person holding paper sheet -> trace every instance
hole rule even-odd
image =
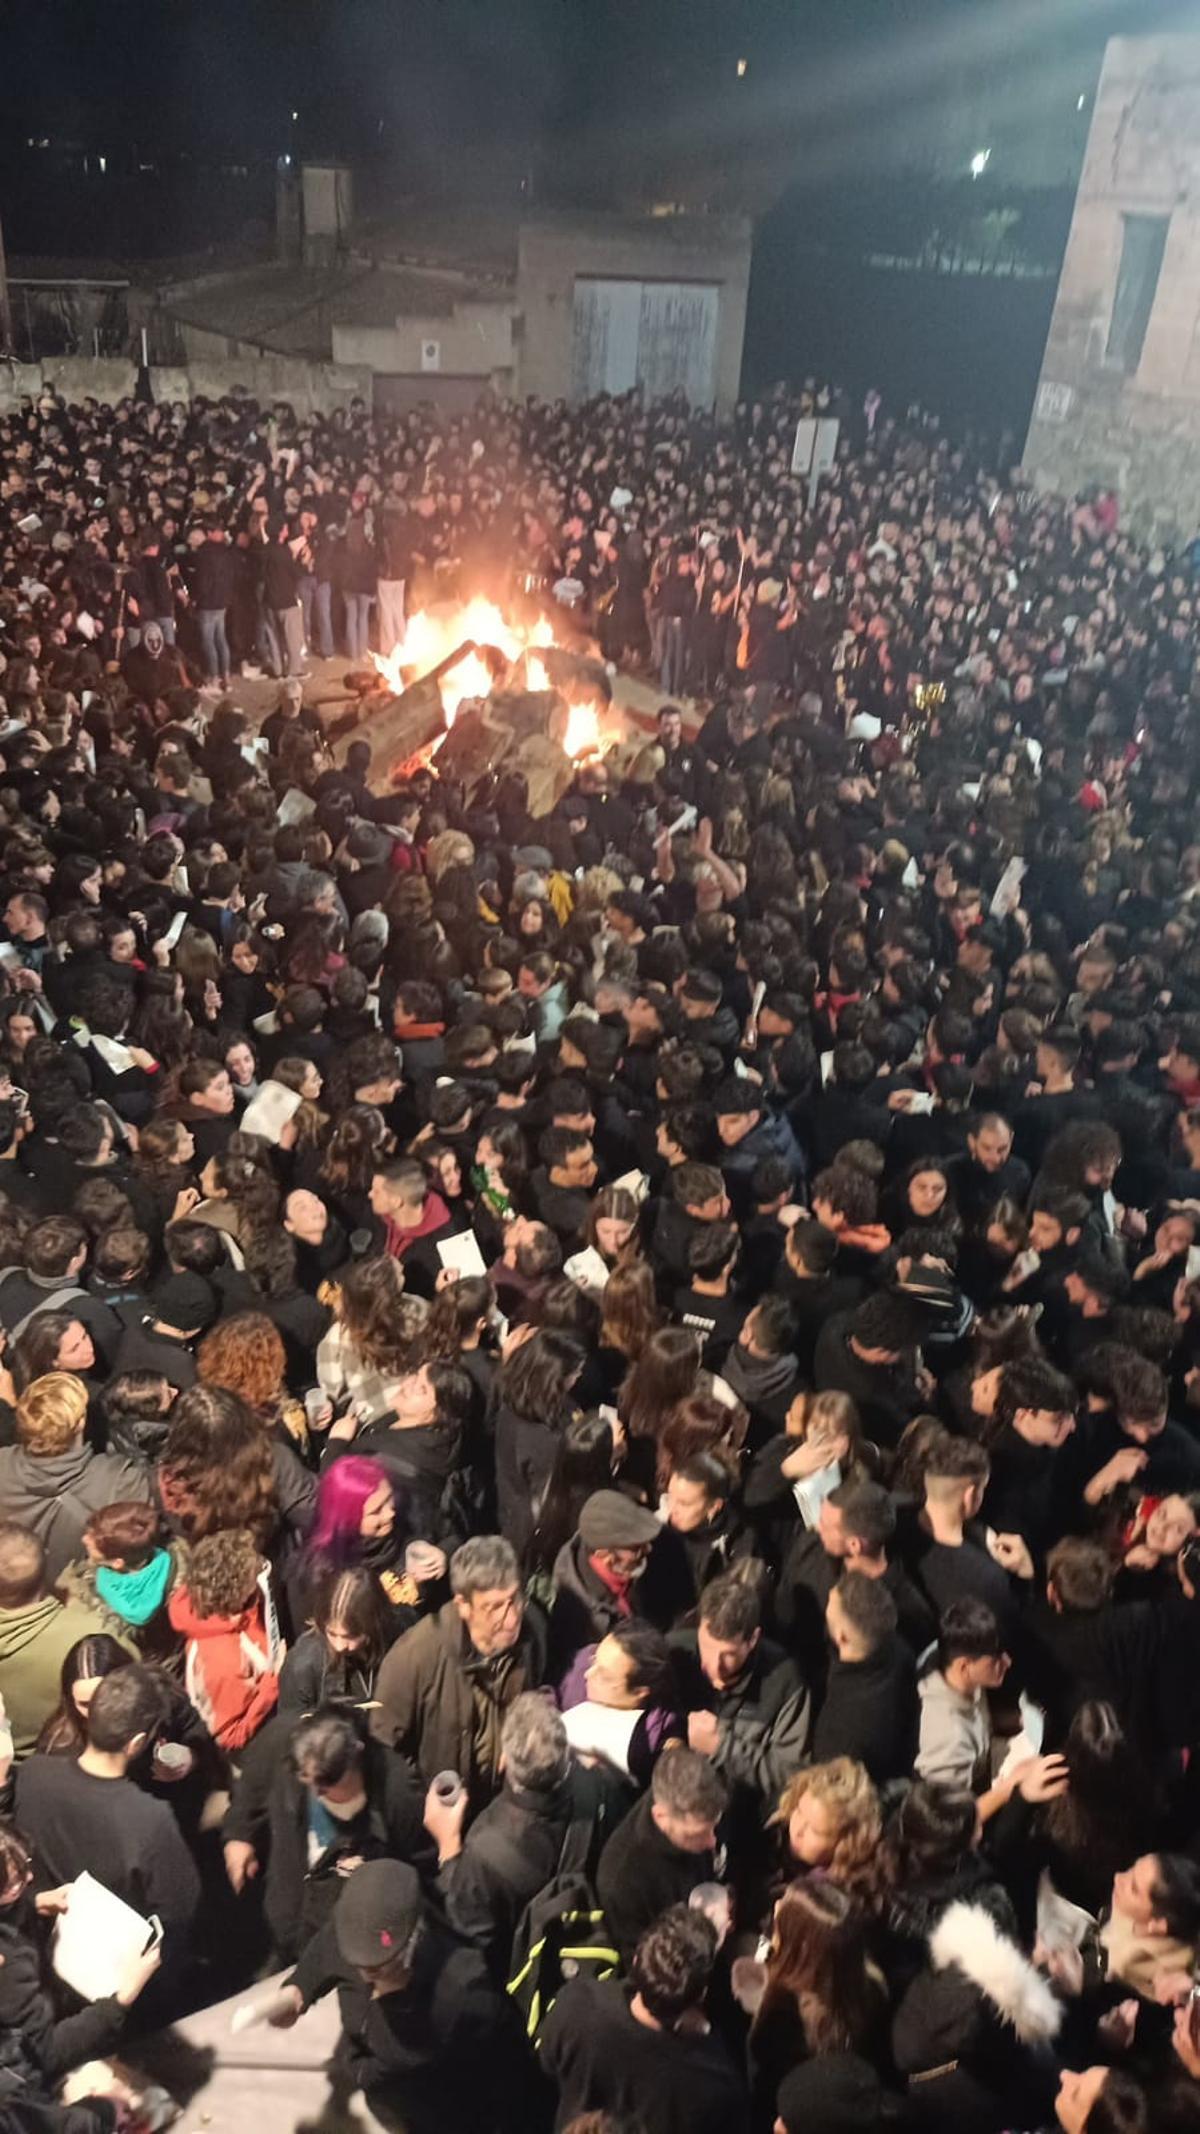
[[[18,2075],[23,2086],[50,2099],[59,2080],[67,2071],[113,2049],[120,2037],[129,2011],[160,1968],[161,1952],[157,1942],[113,1983],[112,1992],[71,2014],[60,2014],[49,1972],[45,1943],[46,1927],[70,1907],[70,1885],[33,1894],[34,1860],[24,1840],[10,1827],[0,1823],[0,2033],[5,2038],[4,2065],[6,2074]]]
[[[37,1884],[43,1891],[57,1888],[86,1871],[145,1918],[157,1917],[162,1923],[163,1981],[157,1991],[165,2001],[178,1986],[189,1962],[200,1895],[200,1875],[170,1807],[146,1792],[128,1776],[130,1766],[147,1753],[163,1723],[167,1705],[163,1689],[151,1670],[136,1664],[102,1678],[86,1716],[87,1742],[79,1757],[35,1756],[22,1765],[17,1780],[15,1819],[33,1846]]]

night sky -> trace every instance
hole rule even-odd
[[[1065,85],[1096,69],[1106,35],[1195,16],[1187,0],[720,0],[376,0],[6,0],[0,92],[0,140],[64,136],[109,153],[135,141],[140,153],[259,157],[287,152],[374,156],[411,190],[443,183],[457,163],[486,182],[489,154],[503,167],[552,163],[559,181],[575,172],[593,192],[651,143],[667,156],[769,160],[824,136],[848,168],[861,166],[901,116],[937,127],[950,83],[1002,64],[1014,81],[1060,70]]]

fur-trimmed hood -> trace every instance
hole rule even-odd
[[[930,1939],[930,1961],[936,1972],[957,1968],[990,2003],[1001,2021],[1009,2025],[1023,2044],[1034,2045],[1052,2041],[1062,2022],[1062,2009],[1049,1985],[1013,1940],[1001,1932],[986,1909],[962,1901],[952,1904],[943,1915]]]
[[[903,2074],[928,2076],[932,2071],[970,2070],[986,2090],[1004,2089],[1026,2063],[1045,2054],[1061,2023],[1061,2009],[1053,1994],[1012,1937],[982,1903],[957,1900],[944,1910],[930,1934],[926,1964],[904,1992],[893,2021],[892,2042],[897,2067]],[[1020,2119],[1003,2123],[1030,2124]]]

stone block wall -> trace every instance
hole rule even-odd
[[[1200,521],[1200,35],[1112,39],[1107,49],[1024,457],[1025,469],[1038,485],[1070,496],[1095,485],[1113,488],[1120,498],[1123,521],[1141,535],[1169,541],[1191,537]],[[1127,216],[1160,216],[1168,221],[1165,249],[1140,351],[1128,370],[1108,352]]]
[[[263,404],[287,400],[299,414],[329,413],[359,397],[370,403],[373,377],[368,368],[316,363],[288,357],[254,357],[191,361],[188,365],[150,369],[151,387],[156,401],[187,400],[200,394],[214,400],[239,389]],[[0,411],[7,411],[47,389],[76,404],[90,397],[113,405],[135,393],[138,369],[130,362],[81,358],[47,358],[35,364],[0,365]]]

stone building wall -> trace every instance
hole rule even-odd
[[[1069,495],[1094,486],[1115,488],[1121,498],[1123,522],[1159,539],[1187,539],[1200,527],[1200,35],[1111,40],[1105,60],[1025,454],[1025,468],[1040,485]]]

